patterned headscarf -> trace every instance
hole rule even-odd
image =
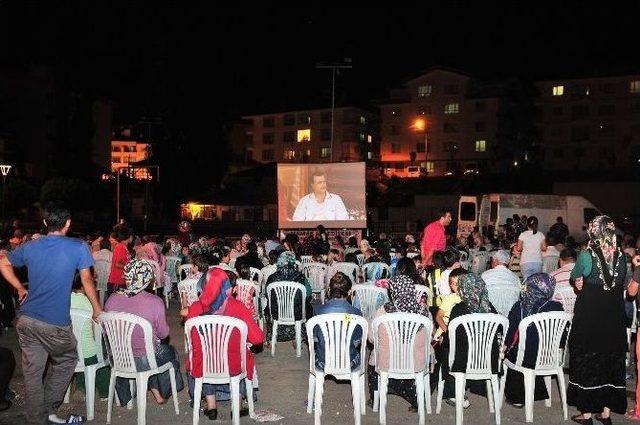
[[[178,240],[171,238],[166,241],[170,244],[170,250],[169,248],[168,254],[171,256],[180,256],[182,253],[182,246],[181,244]]]
[[[479,275],[472,273],[460,275],[458,282],[458,292],[461,298],[466,304],[471,313],[491,313],[491,305],[489,301],[488,294],[484,280]]]
[[[522,315],[523,318],[536,313],[542,305],[552,298],[555,288],[556,282],[554,278],[545,273],[537,273],[530,276],[525,280],[523,289],[520,296]]]
[[[403,312],[419,314],[428,317],[430,316],[428,308],[422,305],[418,302],[414,281],[409,276],[403,275],[390,278],[388,290],[390,297],[390,301],[384,305],[384,308],[387,313],[399,312]]]
[[[598,248],[601,250],[609,270],[612,271],[614,267],[613,260],[614,254],[617,249],[617,244],[615,230],[615,225],[611,218],[602,214],[601,216],[596,216],[589,224],[587,228],[587,233],[590,239],[590,243],[589,244],[591,248]]]
[[[124,267],[124,279],[127,287],[121,290],[123,293],[129,297],[136,295],[145,289],[148,285],[152,283],[154,279],[153,269],[151,265],[148,261],[141,259],[133,259]]]
[[[293,268],[297,270],[297,267],[295,255],[289,251],[283,251],[279,256],[276,264],[278,269],[287,268]]]

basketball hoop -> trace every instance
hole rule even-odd
[[[5,177],[7,176],[9,172],[12,167],[11,165],[0,165],[0,172],[1,172],[3,177]]]

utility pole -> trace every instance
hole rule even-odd
[[[333,156],[334,148],[333,150],[334,136],[334,127],[335,105],[335,87],[336,73],[341,69],[352,69],[351,58],[345,58],[342,64],[337,64],[335,63],[330,65],[324,64],[317,64],[316,67],[318,69],[332,69],[332,88],[331,111],[331,131],[330,148],[331,152],[330,157],[330,161],[333,162]]]

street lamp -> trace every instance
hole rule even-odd
[[[418,118],[414,121],[413,128],[418,132],[424,132],[424,139],[425,159],[425,166],[428,175],[428,142],[427,123],[425,118]]]
[[[11,165],[6,165],[2,164],[4,165],[0,165],[0,172],[2,173],[3,179],[2,203],[2,222],[3,226],[5,226],[6,220],[6,177],[12,167]]]

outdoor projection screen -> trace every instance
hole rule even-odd
[[[278,206],[278,218],[279,228],[284,229],[314,228],[321,224],[327,228],[366,228],[365,177],[365,162],[354,163],[306,164],[278,164],[277,172]]]

